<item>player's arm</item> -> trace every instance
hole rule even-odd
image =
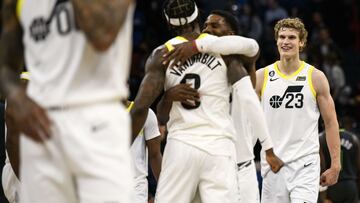
[[[207,53],[214,53],[223,55],[227,55],[236,54],[243,55],[249,57],[256,57],[256,56],[259,52],[259,46],[257,42],[253,39],[235,35],[227,35],[229,36],[213,37],[207,37],[195,40],[196,48],[200,51],[198,52]]]
[[[195,103],[189,101],[192,100],[199,100],[200,98],[199,94],[197,90],[191,87],[191,84],[179,84],[173,87],[172,87],[166,91],[164,93],[162,97],[157,106],[157,115],[160,125],[165,125],[169,119],[169,113],[171,109],[173,101],[174,102],[181,102],[188,105],[193,106],[194,104]]]
[[[39,142],[50,136],[50,121],[47,116],[44,109],[39,106],[26,95],[25,88],[21,85],[19,77],[20,71],[24,64],[24,57],[23,53],[24,49],[22,42],[22,38],[23,32],[19,21],[16,15],[16,8],[17,0],[3,0],[2,19],[2,34],[3,64],[0,65],[0,90],[7,99],[8,108],[8,117],[11,117],[19,128],[19,130],[23,132],[34,140]]]
[[[233,90],[233,102],[232,115],[236,115],[245,114],[249,120],[254,126],[254,134],[258,135],[260,141],[263,147],[266,152],[266,159],[270,166],[272,171],[276,173],[280,170],[284,163],[274,154],[273,149],[273,145],[271,140],[266,122],[264,113],[262,109],[258,98],[253,88],[251,81],[241,63],[237,59],[229,61],[229,57],[223,57],[227,63],[228,69],[228,81],[232,84]],[[236,120],[237,116],[233,116],[234,120],[234,123],[241,122]]]
[[[316,98],[322,118],[323,118],[325,126],[327,144],[330,154],[331,160],[331,164],[330,168],[325,171],[321,176],[321,184],[324,186],[334,185],[337,181],[339,173],[341,168],[340,157],[340,144],[339,127],[336,115],[334,102],[330,94],[330,90],[327,78],[325,77],[324,73],[316,69],[315,68],[312,75],[313,79],[313,84],[316,94]]]
[[[147,139],[146,144],[148,148],[149,157],[149,161],[153,174],[157,181],[159,180],[159,175],[160,175],[162,159],[161,150],[161,137],[159,133],[159,136],[156,137],[150,140],[148,140]]]
[[[140,131],[143,127],[148,113],[148,109],[154,101],[162,92],[165,80],[165,68],[162,64],[161,59],[163,52],[161,48],[156,48],[147,60],[145,67],[145,75],[139,88],[138,92],[134,101],[134,105],[130,112],[132,121],[132,140],[134,140]]]
[[[234,55],[232,54],[242,55],[256,60],[258,56],[259,52],[259,47],[257,42],[251,38],[247,38],[235,35],[224,36],[220,37],[212,36],[213,35],[192,41],[186,42],[180,44],[174,45],[174,49],[164,55],[164,64],[166,64],[172,60],[174,60],[173,65],[179,62],[181,63],[191,56],[195,54],[200,52],[205,53],[213,53],[223,55]]]
[[[161,141],[161,135],[159,130],[158,125],[157,119],[155,113],[150,109],[143,129],[145,138],[146,145],[148,149],[148,157],[151,168],[155,178],[158,181],[161,169],[161,167],[162,157],[160,149]]]
[[[256,84],[255,89],[256,93],[260,99],[261,97],[261,92],[263,87],[264,81],[264,76],[265,68],[262,68],[256,71]]]
[[[73,4],[76,21],[79,27],[85,34],[87,38],[94,47],[96,49],[100,51],[106,51],[112,44],[115,40],[117,36],[119,31],[127,17],[127,11],[133,0],[102,0],[98,1],[86,0],[71,0],[72,4]]]
[[[253,57],[249,57],[242,55],[238,55],[239,59],[243,62],[244,66],[250,77],[252,84],[255,89],[256,85],[256,62],[260,54],[260,52]]]
[[[1,76],[0,84],[2,94],[6,97],[11,93],[16,92],[21,89],[21,85],[19,75],[24,64],[23,55],[23,49],[22,38],[23,32],[20,24],[16,15],[16,8],[17,0],[4,0],[2,7],[2,34],[1,38],[2,46],[2,59],[3,63],[1,67],[0,77]]]
[[[5,116],[6,118],[5,120],[6,124],[6,134],[7,132],[6,138],[5,145],[7,153],[8,153],[11,166],[17,177],[19,178],[19,146],[20,142],[19,141],[20,133],[13,120],[9,117]],[[5,115],[7,114],[7,109],[9,108],[5,108]]]

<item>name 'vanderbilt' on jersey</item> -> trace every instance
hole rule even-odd
[[[214,155],[229,155],[233,156],[235,152],[234,147],[235,131],[232,120],[229,113],[230,103],[229,105],[230,87],[227,77],[227,68],[224,61],[219,54],[207,53],[199,53],[186,60],[182,67],[175,66],[166,70],[165,89],[166,90],[181,83],[185,83],[192,84],[193,88],[197,89],[200,95],[200,101],[195,101],[193,107],[179,102],[174,102],[170,112],[170,119],[167,124],[168,128],[168,139],[176,139],[190,145],[194,146]],[[178,36],[168,41],[165,45],[170,51],[172,48],[172,44],[177,44],[188,40]],[[198,38],[209,37],[216,37],[208,34],[201,34]]]
[[[17,14],[23,30],[23,41],[25,49],[25,60],[32,78],[28,86],[28,93],[32,98],[45,107],[58,106],[67,106],[114,100],[118,100],[122,98],[126,98],[128,93],[127,86],[127,81],[130,63],[132,28],[132,21],[133,5],[128,9],[127,18],[121,28],[116,39],[110,48],[104,52],[99,52],[95,50],[86,38],[85,34],[79,29],[74,17],[74,10],[71,1],[45,0],[19,0],[17,6]]]
[[[302,61],[298,70],[291,75],[287,76],[281,73],[276,62],[264,68],[264,81],[261,93],[261,101],[265,114],[270,133],[275,147],[275,153],[286,163],[288,163],[305,156],[319,152],[318,129],[318,120],[320,115],[316,100],[316,93],[312,84],[312,75],[314,67]],[[266,161],[264,152],[262,150],[262,171],[263,175],[270,169]]]

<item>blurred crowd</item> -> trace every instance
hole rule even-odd
[[[323,71],[329,80],[332,95],[334,99],[340,123],[356,133],[360,133],[360,80],[358,80],[360,63],[360,3],[356,0],[345,0],[341,1],[331,0],[220,0],[195,0],[201,11],[203,22],[211,10],[221,9],[230,11],[238,17],[241,35],[256,39],[261,49],[261,55],[256,67],[260,68],[277,60],[277,54],[273,31],[274,23],[278,20],[287,17],[298,17],[303,20],[309,33],[307,46],[301,55],[302,59]],[[130,82],[131,98],[135,95],[144,74],[144,65],[151,50],[160,45],[164,44],[171,36],[167,29],[162,13],[163,0],[143,0],[137,2],[134,24],[134,41]]]

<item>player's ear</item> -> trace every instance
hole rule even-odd
[[[300,40],[299,45],[299,50],[302,51],[304,47],[304,43],[305,44],[303,40]]]

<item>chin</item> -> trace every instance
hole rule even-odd
[[[285,58],[289,58],[293,56],[294,54],[290,52],[282,52],[281,55],[281,57]]]

